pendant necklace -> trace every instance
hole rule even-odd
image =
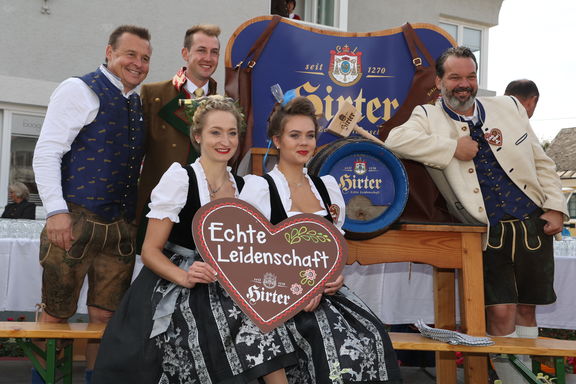
[[[208,181],[207,182],[207,183],[209,191],[210,198],[212,198],[214,197],[216,193],[218,193],[221,188],[222,188],[226,181],[222,182],[222,184],[218,187],[214,189],[213,189]]]

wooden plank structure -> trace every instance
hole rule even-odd
[[[564,340],[541,338],[536,339],[492,337],[495,344],[490,346],[474,346],[454,345],[434,340],[424,337],[418,333],[406,333],[390,332],[389,334],[395,349],[400,350],[443,351],[480,353],[485,354],[489,353],[512,354],[522,354],[542,356],[553,356],[576,357],[576,342],[572,340]]]
[[[101,339],[105,328],[105,324],[83,323],[52,323],[18,322],[8,321],[10,322],[0,322],[0,338],[15,338],[28,358],[47,384],[52,384],[60,380],[65,384],[72,384],[73,343],[63,340],[90,339]],[[44,351],[31,341],[36,338],[46,339]],[[59,358],[58,344],[61,340],[62,354]],[[45,361],[45,367],[40,363],[39,358]]]
[[[576,356],[576,341],[540,338],[536,339],[493,337],[494,345],[488,346],[473,346],[453,345],[426,338],[417,333],[389,333],[394,349],[399,350],[418,350],[423,351],[462,352],[478,354],[494,353],[507,355],[511,363],[530,384],[541,384],[542,382],[533,372],[540,372],[540,362],[533,360],[532,371],[517,358],[515,354],[522,354],[552,357],[556,374],[554,384],[566,384],[564,357],[571,357]]]
[[[413,224],[405,224],[394,227],[378,237],[360,241],[348,240],[349,252],[349,264],[357,262],[363,265],[390,262],[418,262],[433,265],[435,327],[456,330],[456,295],[455,290],[456,270],[460,270],[459,282],[461,319],[461,330],[469,335],[478,336],[486,336],[485,321],[482,264],[482,234],[486,229],[481,226]],[[466,383],[483,384],[487,383],[487,357],[483,354],[465,352],[464,357],[464,366]],[[436,366],[437,382],[444,384],[456,384],[456,356],[444,349],[436,349]]]
[[[27,355],[47,383],[54,383],[59,380],[68,383],[72,383],[72,343],[65,343],[62,357],[58,360],[57,353],[57,341],[64,339],[100,339],[104,332],[105,324],[77,323],[60,324],[50,323],[17,322],[0,322],[0,338],[16,338]],[[576,357],[576,341],[549,339],[517,339],[498,337],[493,338],[495,344],[490,346],[474,346],[452,345],[426,338],[416,333],[393,333],[389,333],[394,349],[399,350],[411,350],[432,351],[454,355],[454,352],[462,352],[482,356],[488,353],[519,354],[526,354],[544,356],[557,356]],[[46,338],[46,350],[42,351],[30,341],[36,338]],[[46,369],[40,365],[33,350],[46,360]],[[527,369],[518,362],[519,369]],[[516,358],[511,355],[511,359],[514,363]],[[562,384],[561,379],[556,382]]]

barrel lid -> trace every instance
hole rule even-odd
[[[364,239],[374,237],[384,232],[394,222],[399,218],[406,204],[408,197],[408,178],[402,162],[391,152],[382,146],[368,140],[353,138],[336,140],[333,151],[326,150],[322,154],[320,162],[311,160],[314,169],[312,173],[322,176],[328,174],[334,176],[339,185],[346,203],[346,218],[343,227],[346,233],[346,237],[353,239]]]

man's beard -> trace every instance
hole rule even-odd
[[[475,102],[475,97],[478,91],[470,87],[460,87],[456,88],[451,91],[447,90],[445,87],[441,87],[441,92],[443,99],[453,111],[460,113],[464,113],[471,109]],[[466,101],[462,101],[453,95],[456,92],[460,92],[462,91],[467,91],[470,93],[470,97]]]

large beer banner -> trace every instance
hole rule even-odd
[[[321,117],[319,123],[325,127],[345,101],[351,102],[362,115],[357,125],[378,136],[378,126],[391,118],[407,98],[415,70],[415,63],[400,27],[386,30],[367,33],[342,32],[316,29],[283,17],[271,34],[252,70],[252,108],[253,126],[251,138],[253,148],[264,148],[267,144],[266,129],[267,119],[275,102],[270,87],[278,83],[284,92],[294,89],[297,95],[307,97],[314,103],[317,112]],[[227,67],[232,68],[243,62],[251,48],[270,22],[272,16],[264,16],[249,20],[236,29],[227,45],[225,61]],[[434,60],[448,47],[455,44],[450,35],[438,27],[430,24],[411,24],[417,35]],[[334,135],[327,133],[320,136],[319,146],[337,139]],[[421,56],[422,64],[428,66],[426,59]],[[250,63],[242,63],[244,67]]]

